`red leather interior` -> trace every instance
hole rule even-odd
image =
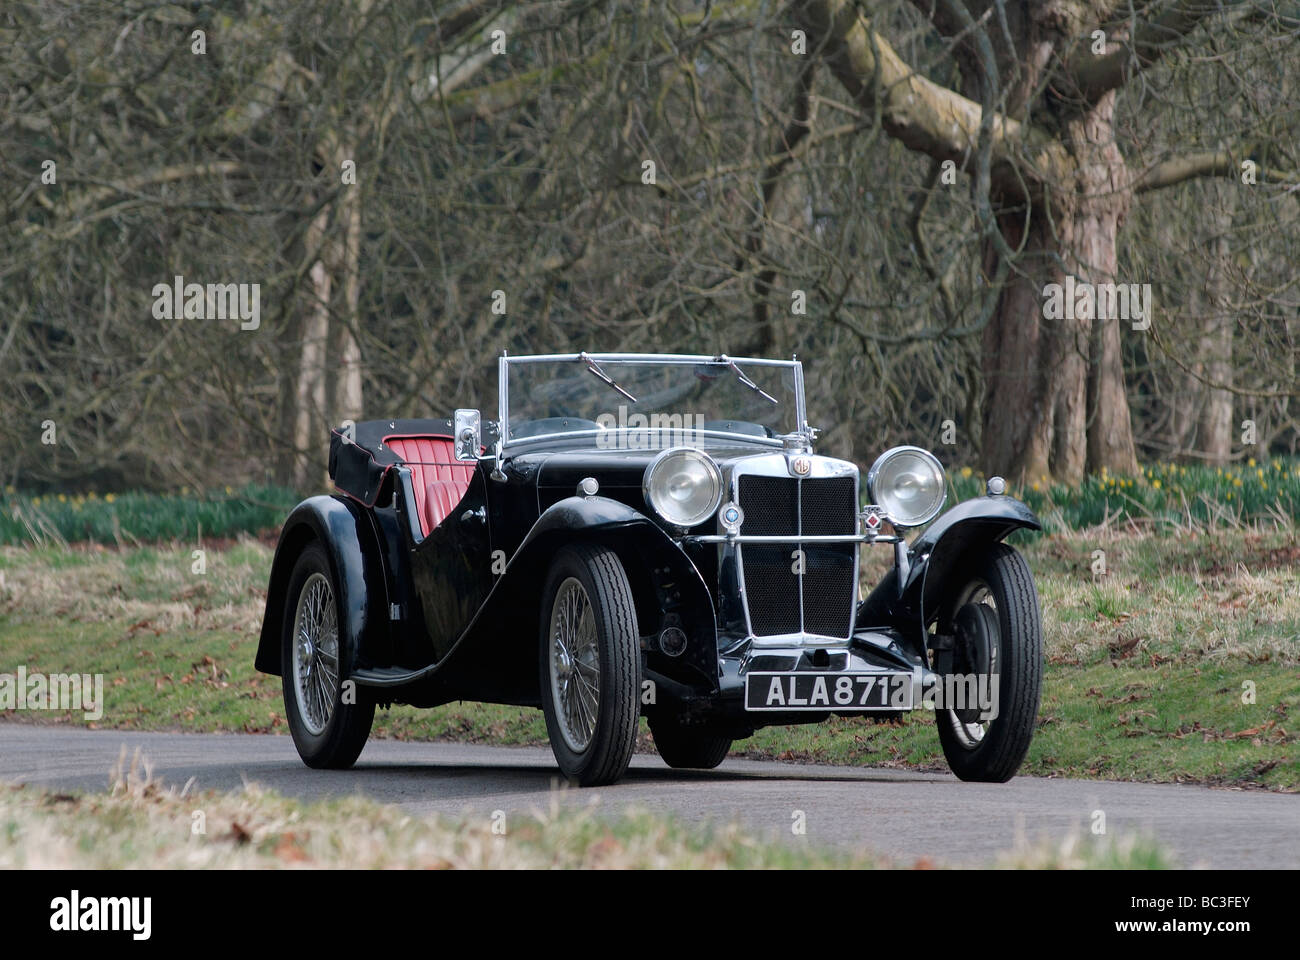
[[[473,463],[456,461],[454,454],[454,442],[450,436],[426,435],[422,436],[386,436],[383,442],[410,467],[416,502],[415,507],[424,535],[428,535],[457,505],[469,487],[475,468]]]

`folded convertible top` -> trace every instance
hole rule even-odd
[[[362,421],[355,425],[355,440],[349,439],[340,428],[332,428],[328,464],[329,475],[339,490],[368,506],[375,506],[382,495],[386,504],[391,492],[384,489],[384,483],[391,467],[404,461],[383,441],[391,436],[452,438],[453,422],[451,418],[439,419],[399,419]]]

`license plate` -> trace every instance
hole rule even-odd
[[[746,675],[745,708],[749,711],[798,711],[841,712],[895,710],[911,710],[913,696],[913,677],[911,673],[891,672],[861,673],[775,672],[753,672]]]

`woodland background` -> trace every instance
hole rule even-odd
[[[24,489],[163,489],[253,483],[319,486],[330,424],[349,418],[445,415],[458,405],[495,410],[495,356],[511,353],[620,350],[799,356],[807,366],[810,410],[826,451],[866,461],[894,441],[934,446],[946,464],[1070,484],[1090,473],[1133,474],[1140,462],[1219,464],[1297,454],[1300,344],[1300,4],[1255,0],[879,0],[660,2],[429,0],[146,2],[139,0],[7,0],[0,12],[0,482]],[[1151,283],[1155,316],[1146,332],[1119,321],[1044,320],[1041,288],[1070,274],[1091,282]],[[155,320],[152,288],[179,275],[196,283],[260,283],[261,327],[243,332],[237,320]],[[54,421],[57,443],[42,444],[43,422]]]

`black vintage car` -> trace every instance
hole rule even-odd
[[[882,453],[864,479],[854,463],[814,454],[800,363],[715,356],[588,354],[499,358],[499,417],[485,423],[477,410],[459,409],[448,419],[368,421],[333,430],[328,465],[339,494],[304,500],[288,517],[276,548],[256,667],[282,677],[288,722],[299,753],[310,767],[351,766],[368,737],[376,706],[403,703],[427,707],[461,699],[541,707],[561,773],[584,786],[616,781],[627,769],[643,714],[662,758],[673,767],[714,768],[734,742],[767,725],[818,722],[837,714],[893,719],[910,710],[932,709],[949,766],[964,780],[1005,781],[1015,774],[1029,746],[1039,702],[1042,657],[1039,603],[1028,566],[1003,538],[1039,521],[993,477],[987,493],[940,514],[949,485],[936,457],[914,446]],[[893,566],[864,597],[859,588],[860,549],[877,543],[893,550]]]

